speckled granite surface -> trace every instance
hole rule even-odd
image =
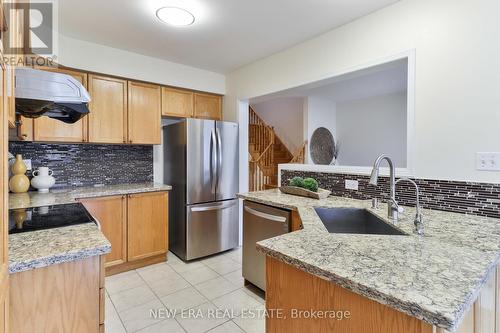
[[[139,184],[133,184],[115,185],[96,187],[80,187],[63,190],[57,190],[47,193],[31,192],[19,194],[9,194],[9,209],[14,209],[35,207],[73,203],[78,199],[97,197],[121,195],[150,192],[165,191],[171,190],[171,186],[155,183],[143,183]]]
[[[414,208],[405,208],[397,227],[409,235],[405,236],[330,234],[326,229],[316,213],[313,207],[350,207],[365,208],[386,221],[386,204],[381,204],[379,209],[372,210],[369,202],[337,197],[332,197],[322,200],[309,199],[282,194],[277,189],[259,192],[240,194],[240,198],[269,205],[298,211],[305,229],[257,243],[258,249],[264,253],[305,271],[335,283],[364,296],[435,325],[452,331],[456,329],[466,312],[470,308],[489,275],[500,260],[500,220],[439,211],[423,210],[425,236],[413,235]]]
[[[78,225],[9,235],[9,272],[14,273],[94,256],[111,252],[111,246],[109,242],[94,223]],[[78,199],[161,191],[166,191],[172,188],[167,185],[146,183],[142,184],[116,185],[100,187],[85,187],[51,192],[46,194],[35,192],[31,192],[23,194],[9,194],[9,209],[16,209],[73,203]]]
[[[79,225],[14,234],[9,235],[9,273],[14,273],[66,262],[77,260],[108,253],[112,250],[109,242],[94,223],[88,223]]]

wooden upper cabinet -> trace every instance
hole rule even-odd
[[[89,142],[100,143],[125,143],[127,139],[127,81],[108,77],[90,74],[88,80],[88,88],[91,99],[89,106],[90,112],[88,116],[88,124]]]
[[[194,118],[222,120],[222,96],[200,93],[194,93]]]
[[[126,262],[127,258],[126,252],[127,248],[127,227],[126,196],[114,196],[112,197],[107,197],[87,199],[80,200],[88,211],[98,220],[101,226],[101,231],[110,242],[111,244],[111,253],[105,255],[105,267],[108,267],[120,264]]]
[[[67,124],[61,121],[42,116],[38,118],[34,119],[34,140],[37,141],[60,142],[87,142],[87,120],[85,116],[77,122],[72,124]],[[38,69],[56,72],[71,75],[81,83],[87,89],[87,73],[65,69],[43,67]]]
[[[169,116],[186,118],[193,117],[194,101],[194,96],[193,92],[185,90],[163,87],[162,88],[162,116]]]
[[[157,85],[128,81],[128,142],[135,144],[161,144],[161,88]]]
[[[33,141],[34,139],[33,134],[34,136],[34,129],[33,131],[34,123],[34,119],[28,118],[21,116],[17,119],[21,122],[17,124],[17,136],[19,140],[24,141]]]
[[[154,193],[135,194],[128,197],[128,260],[133,261],[166,253],[168,249],[168,192],[156,192]]]

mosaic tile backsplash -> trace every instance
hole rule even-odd
[[[467,214],[500,218],[500,184],[479,183],[423,179],[412,179],[418,184],[420,191],[420,202],[422,207],[432,209],[462,213]],[[315,178],[321,187],[332,191],[332,195],[360,199],[370,199],[375,197],[381,199],[388,197],[390,192],[389,177],[380,177],[377,187],[369,185],[369,177],[360,175],[298,171],[282,170],[281,177],[282,185],[288,184],[289,180],[296,176]],[[398,202],[407,206],[415,206],[415,188],[407,182],[399,182],[396,187],[396,194]],[[345,189],[345,180],[357,180],[359,184],[358,191]]]
[[[9,151],[13,154],[22,154],[23,159],[31,159],[33,169],[42,166],[46,166],[53,170],[53,175],[56,180],[55,188],[62,188],[82,186],[105,185],[112,185],[130,183],[153,182],[153,146],[98,145],[74,144],[53,144],[22,142],[10,142]],[[31,176],[30,171],[27,176]]]

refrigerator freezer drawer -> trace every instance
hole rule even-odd
[[[256,251],[256,243],[260,241],[284,234],[289,232],[289,225],[291,213],[289,211],[275,208],[246,201],[244,202],[243,223],[243,265],[242,272],[245,279],[263,290],[266,290],[265,255]]]
[[[238,216],[239,208],[238,199],[187,206],[186,218],[186,235],[187,239],[186,260],[195,259],[217,253],[237,247],[239,238],[239,225]]]

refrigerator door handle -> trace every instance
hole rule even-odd
[[[211,189],[212,193],[216,193],[216,188],[217,170],[219,162],[218,163],[217,148],[216,135],[213,129],[211,130],[210,149],[210,171],[211,185]]]
[[[217,186],[220,186],[220,182],[222,171],[222,146],[220,132],[218,128],[216,128],[217,148],[217,155],[218,153],[217,162],[218,160],[217,169]]]
[[[225,203],[207,206],[197,207],[192,207],[190,208],[192,212],[199,212],[217,210],[221,210],[226,209],[232,207],[238,203],[236,202],[233,202],[229,203]]]

